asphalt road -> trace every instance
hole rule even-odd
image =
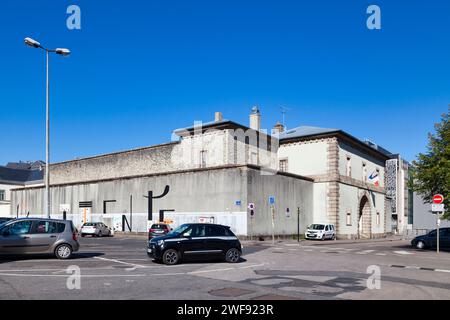
[[[68,261],[57,260],[52,257],[0,257],[0,299],[219,299],[255,300],[260,299],[450,299],[450,252],[441,252],[438,256],[435,252],[412,249],[406,241],[352,243],[306,241],[299,244],[295,242],[280,242],[273,245],[269,242],[244,242],[244,260],[237,264],[228,264],[220,261],[212,262],[193,262],[170,266],[155,263],[146,256],[146,241],[139,238],[81,238],[81,250]],[[75,277],[73,272],[79,270],[80,278]]]

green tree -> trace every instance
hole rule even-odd
[[[432,203],[432,198],[434,194],[443,194],[446,211],[443,218],[450,219],[450,140],[450,106],[448,112],[443,114],[440,123],[435,124],[435,134],[429,134],[429,141],[427,147],[427,152],[418,154],[417,160],[413,161],[412,180],[412,186],[415,191],[422,196],[427,203]]]

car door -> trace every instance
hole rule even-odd
[[[225,230],[222,226],[210,225],[206,226],[206,230],[207,240],[206,248],[209,254],[214,255],[220,254],[225,252],[228,248],[227,241],[227,235]]]
[[[440,239],[442,242],[442,247],[445,248],[450,248],[450,228],[444,228],[446,229],[442,229],[443,233]]]
[[[205,241],[206,243],[206,233],[204,225],[194,225],[184,232],[182,236],[186,239],[181,242],[182,246],[183,254],[187,256],[197,256],[201,254],[205,254],[206,246]]]
[[[48,221],[42,220],[34,221],[34,223],[30,235],[30,239],[31,245],[30,243],[29,251],[35,253],[43,253],[48,251],[54,244],[57,240],[60,233],[58,231],[58,227],[59,223]]]
[[[7,225],[3,227],[0,231],[0,253],[7,254],[19,254],[28,253],[30,248],[30,232],[32,225],[32,220],[22,220]]]

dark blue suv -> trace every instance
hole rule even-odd
[[[436,248],[437,244],[437,231],[436,229],[429,232],[428,234],[416,237],[411,241],[411,245],[419,249]],[[450,228],[440,228],[439,236],[440,248],[450,248]]]
[[[173,265],[184,259],[194,258],[207,259],[220,257],[231,263],[239,262],[242,254],[242,247],[240,241],[228,226],[213,224],[190,223],[192,224],[184,224],[164,236],[152,238],[148,243],[148,256],[158,261],[162,261],[166,264]]]

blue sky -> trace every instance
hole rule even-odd
[[[174,0],[170,1],[49,0],[45,1],[2,1],[0,5],[0,110],[1,138],[0,165],[10,161],[45,159],[45,77],[44,52],[23,45],[23,38],[29,35],[49,47],[69,47],[73,54],[69,57],[51,56],[52,162],[167,142],[173,129],[194,124],[194,120],[211,121],[215,111],[223,111],[225,118],[248,124],[248,115],[253,104],[261,107],[263,128],[270,128],[281,118],[280,106],[289,108],[285,122],[290,129],[301,124],[342,129],[362,139],[367,138],[411,160],[426,148],[427,136],[450,102],[450,2],[442,0],[350,1],[312,1]],[[371,3],[381,6],[382,30],[368,30],[366,26],[366,9]],[[81,30],[69,30],[66,26],[66,9],[71,3],[81,7]]]

